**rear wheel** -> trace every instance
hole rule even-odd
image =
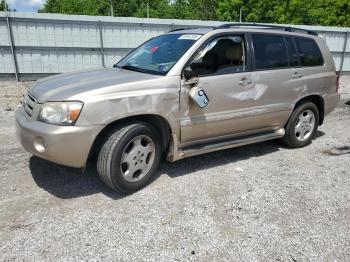
[[[285,129],[286,133],[282,140],[285,144],[291,147],[296,148],[303,147],[311,143],[311,142],[314,137],[318,127],[319,119],[319,111],[317,107],[314,103],[310,102],[304,102],[297,107],[293,112],[289,120]]]
[[[97,169],[100,177],[105,184],[113,189],[123,192],[133,192],[138,190],[145,186],[157,169],[161,154],[161,149],[156,132],[151,126],[145,123],[136,123],[121,127],[116,130],[107,138],[100,151],[97,161]]]

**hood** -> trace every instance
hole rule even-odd
[[[132,84],[133,82],[137,82],[151,80],[160,78],[163,76],[148,74],[115,68],[109,68],[107,69],[102,69],[88,70],[65,74],[62,74],[39,80],[33,87],[29,89],[29,93],[40,103],[48,101],[61,101],[68,100],[74,96],[76,97],[83,93],[106,87],[116,86],[118,89],[118,85],[123,86],[129,86],[127,84]]]

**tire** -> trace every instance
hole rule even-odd
[[[319,123],[319,111],[317,107],[314,103],[310,102],[304,102],[296,107],[293,112],[285,128],[285,135],[282,139],[282,142],[288,146],[294,148],[300,148],[309,145],[314,137],[318,127]],[[308,116],[310,117],[308,121]]]
[[[109,187],[115,190],[125,193],[129,193],[137,191],[147,185],[150,180],[157,169],[160,161],[161,153],[161,146],[158,138],[159,136],[154,128],[146,123],[139,122],[123,126],[118,128],[108,136],[102,146],[97,159],[97,171],[102,181]]]

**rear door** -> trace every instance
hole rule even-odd
[[[282,128],[286,123],[293,108],[295,100],[295,92],[302,92],[305,87],[305,79],[300,72],[300,63],[296,47],[292,39],[288,35],[259,33],[251,34],[254,53],[254,67],[255,71],[253,77],[255,88],[258,92],[259,96],[258,104],[256,106],[260,108],[261,112],[261,116],[260,125],[272,129]]]

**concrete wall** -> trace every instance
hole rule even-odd
[[[19,76],[30,75],[53,74],[103,66],[110,67],[131,50],[149,38],[169,31],[173,29],[187,27],[210,27],[219,25],[223,22],[211,21],[165,19],[150,19],[115,17],[104,17],[71,15],[24,13],[16,13],[0,12],[0,75],[15,75],[15,59],[17,63],[17,71]],[[338,71],[341,67],[342,56],[344,59],[342,71],[350,71],[350,42],[344,51],[344,45],[347,32],[350,28],[310,26],[298,26],[298,27],[317,31],[326,41],[333,55]],[[12,34],[13,52],[12,54],[10,30]]]

